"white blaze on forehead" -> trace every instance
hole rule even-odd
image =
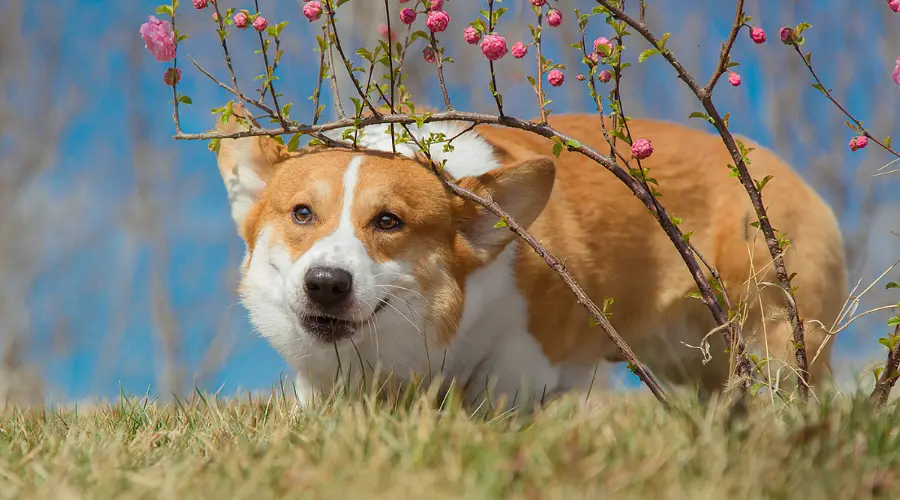
[[[300,260],[305,270],[313,266],[322,266],[337,267],[350,271],[356,281],[358,273],[364,272],[364,268],[370,266],[371,260],[365,247],[356,235],[352,217],[352,209],[361,166],[365,157],[360,155],[352,157],[342,177],[342,200],[338,226],[334,232],[315,243]],[[332,214],[318,214],[324,217],[328,217]]]

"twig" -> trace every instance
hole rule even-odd
[[[235,95],[239,96],[239,100],[243,100],[242,94],[241,94],[233,67],[226,41],[226,32],[224,23],[224,19],[219,10],[218,2],[211,2],[216,12],[216,17],[219,27],[219,35],[221,46],[223,50],[224,57],[232,82],[232,86],[235,90]],[[252,120],[248,120],[248,126],[252,131],[255,127],[255,126]]]
[[[544,72],[543,66],[542,45],[542,33],[543,7],[535,7],[537,14],[537,27],[534,41],[536,48],[537,65],[538,69],[537,73],[536,90],[539,103],[541,123],[548,123],[548,118],[546,108],[544,93],[542,87]]]
[[[818,89],[850,120],[854,123],[861,132],[879,146],[896,157],[900,159],[900,154],[892,148],[882,142],[868,131],[847,109],[836,100],[831,92],[825,87],[812,66],[810,62],[802,53],[798,44],[794,43],[793,47],[803,62],[818,85]]]
[[[257,32],[260,44],[260,48],[266,72],[266,78],[268,85],[264,86],[259,100],[264,101],[265,93],[267,87],[272,98],[277,118],[283,127],[287,123],[282,115],[272,80],[275,67],[270,68],[265,41],[262,31]],[[259,9],[258,0],[254,0],[256,14],[259,15]],[[277,59],[277,52],[278,38],[276,35],[276,61]]]
[[[335,9],[333,5],[333,0],[326,0],[328,21],[331,26],[331,30],[333,38],[333,43],[339,54],[359,96],[369,107],[374,116],[378,116],[381,114],[371,103],[367,97],[354,73],[352,64],[343,51],[339,36],[337,31],[335,17]]]
[[[498,90],[493,60],[489,60],[489,64],[491,77],[491,90],[498,109],[498,114],[500,117],[504,117],[504,115],[501,97]],[[493,20],[493,0],[488,0],[489,9],[488,24],[488,28],[487,32],[488,34],[492,33],[494,29]]]
[[[328,59],[330,82],[334,104],[338,120],[344,120],[346,116],[342,106],[336,74],[336,67],[334,63],[333,50],[333,43],[329,23],[323,23],[323,31],[325,35],[325,39],[328,45]]]
[[[389,83],[390,99],[388,104],[392,115],[395,111],[395,91],[393,61],[393,46],[391,38],[392,33],[390,9],[389,4],[389,0],[384,0],[385,11],[388,34],[387,40],[388,54]],[[394,123],[389,125],[390,132],[392,153],[396,153],[395,128]]]
[[[737,37],[744,23],[743,6],[744,0],[737,0],[735,18],[731,29],[727,41],[723,43],[718,63],[714,72],[711,76],[707,84],[703,89],[707,95],[711,95],[713,90],[721,75],[726,72],[728,63],[730,62],[730,53]]]
[[[318,68],[317,85],[313,95],[314,111],[313,119],[312,123],[315,125],[320,117],[320,107],[319,103],[320,99],[322,85],[325,74],[325,49],[323,48],[320,53],[319,63]],[[324,23],[323,24],[323,39],[327,40],[327,35]]]
[[[876,410],[882,408],[887,402],[890,396],[892,390],[897,380],[900,376],[900,342],[900,325],[896,325],[894,332],[894,348],[889,350],[886,364],[877,381],[871,396],[873,406]]]
[[[436,60],[437,73],[441,90],[443,95],[444,102],[447,110],[452,111],[453,109],[451,105],[448,91],[445,82],[443,72],[443,49],[439,50],[438,44],[434,33],[431,33],[430,40],[430,44],[433,51],[435,52]]]
[[[181,133],[179,106],[179,98],[177,90],[177,85],[176,78],[178,68],[177,63],[178,34],[175,23],[176,23],[176,9],[175,0],[172,0],[172,10],[171,21],[173,32],[175,36],[175,55],[173,58],[173,67],[175,74],[173,77],[172,89],[174,106],[173,117],[176,133]]]
[[[740,150],[713,103],[711,98],[712,88],[701,87],[669,49],[663,47],[660,41],[649,29],[646,24],[633,19],[609,0],[596,0],[616,17],[625,22],[645,38],[670,64],[699,100],[713,122],[736,166],[739,179],[747,192],[753,205],[770,254],[773,260],[777,280],[784,293],[784,303],[792,328],[799,382],[798,389],[801,399],[807,402],[809,390],[809,375],[805,342],[804,325],[797,309],[789,276],[786,269],[782,255],[782,246],[769,219],[760,193],[750,175]],[[743,0],[737,0],[738,12],[736,16],[737,23],[743,19]],[[720,66],[728,59],[729,53],[724,50],[720,57]]]

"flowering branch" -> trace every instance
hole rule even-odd
[[[868,139],[862,143],[857,136],[852,139],[850,144],[851,150],[862,149],[870,139],[883,149],[900,159],[900,154],[890,146],[891,138],[887,137],[883,143],[873,135],[863,126],[862,122],[857,119],[842,105],[837,101],[830,90],[825,87],[811,64],[811,53],[804,55],[800,49],[799,44],[796,39],[795,31],[790,28],[783,28],[792,31],[786,32],[786,42],[793,46],[794,50],[801,59],[808,70],[816,82],[813,86],[828,98],[855,126],[850,129]]]
[[[806,402],[809,391],[809,375],[805,342],[804,323],[798,313],[790,279],[783,260],[783,251],[790,241],[782,235],[777,234],[770,221],[762,199],[759,187],[765,184],[754,180],[747,169],[745,158],[749,151],[736,141],[712,101],[712,91],[723,66],[727,68],[730,63],[730,44],[733,44],[734,26],[720,56],[720,61],[716,71],[706,87],[701,87],[663,42],[654,35],[646,24],[631,17],[610,0],[596,0],[616,18],[628,24],[649,42],[655,51],[663,56],[676,71],[680,79],[685,82],[701,103],[706,112],[706,116],[719,133],[735,164],[733,169],[747,192],[754,207],[758,221],[754,224],[762,230],[770,254],[773,260],[777,280],[784,296],[784,305],[792,327],[799,383],[798,390],[801,399]],[[735,23],[739,27],[745,23],[743,9],[743,0],[737,0]]]

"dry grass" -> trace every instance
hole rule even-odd
[[[874,416],[865,403],[842,400],[803,411],[754,408],[746,419],[728,430],[720,413],[686,405],[674,413],[665,413],[645,394],[611,394],[589,407],[573,397],[557,401],[536,414],[468,415],[455,404],[439,413],[424,396],[397,404],[342,401],[318,404],[306,411],[294,411],[289,397],[245,398],[217,402],[198,395],[193,402],[161,404],[135,398],[110,406],[56,412],[8,408],[0,412],[0,496],[7,498],[430,498],[752,498],[897,498],[900,493],[900,443],[895,426],[900,413],[894,406]]]

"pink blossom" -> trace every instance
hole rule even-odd
[[[759,44],[764,43],[767,39],[765,31],[763,29],[756,27],[750,27],[750,37],[754,43]]]
[[[464,37],[465,41],[469,44],[476,44],[480,41],[481,37],[481,33],[473,27],[469,25],[464,31]]]
[[[650,141],[645,139],[637,139],[632,143],[631,147],[632,155],[636,158],[640,160],[648,158],[654,151],[654,150]]]
[[[888,0],[888,4],[890,9],[894,12],[896,13],[900,13],[900,0]]]
[[[548,72],[547,79],[551,86],[557,87],[562,85],[564,81],[564,74],[560,71],[555,69]]]
[[[233,18],[234,26],[240,29],[244,29],[247,28],[248,22],[248,17],[244,13],[240,12],[235,14]]]
[[[547,21],[550,26],[555,27],[559,26],[562,21],[562,15],[560,11],[556,9],[552,9],[548,11],[546,17]]]
[[[175,57],[176,53],[176,45],[175,36],[168,21],[162,21],[153,16],[149,16],[148,21],[142,25],[139,31],[145,42],[145,46],[155,58],[159,62],[167,62]]]
[[[412,24],[416,20],[417,14],[413,9],[409,8],[405,8],[401,10],[400,15],[401,22],[407,25]]]
[[[782,27],[779,34],[782,42],[787,45],[794,45],[794,32],[792,28],[788,27]]]
[[[520,59],[524,57],[527,53],[527,47],[524,43],[520,42],[516,42],[511,49],[511,53],[514,58]]]
[[[588,55],[588,59],[594,64],[599,64],[600,60],[599,56],[596,52],[592,52],[592,53]]]
[[[444,0],[430,0],[430,10],[435,11],[442,10]]]
[[[741,85],[741,78],[739,74],[733,72],[729,72],[728,81],[731,85],[736,87]]]
[[[598,54],[604,55],[608,55],[612,52],[613,46],[612,42],[606,38],[601,36],[601,37],[597,38],[593,43],[594,52]],[[604,45],[607,46],[609,50],[602,53],[600,47]]]
[[[895,84],[900,85],[900,57],[898,57],[895,63],[895,67],[892,73],[892,79]]]
[[[436,55],[434,51],[431,47],[426,47],[423,51],[423,56],[424,60],[430,63],[435,63],[436,61]]]
[[[322,11],[322,7],[319,1],[314,0],[306,3],[303,7],[303,13],[310,23],[311,22],[317,20],[321,17]]]
[[[432,33],[442,32],[446,29],[451,20],[450,16],[446,11],[440,10],[433,10],[428,12],[428,17],[426,21],[426,25]]]
[[[492,34],[485,36],[481,46],[482,53],[491,61],[498,60],[504,56],[505,56],[508,51],[507,44],[505,38],[496,34]]]
[[[383,37],[387,38],[392,41],[396,39],[395,34],[389,29],[387,25],[383,24],[379,24],[378,29],[379,34]]]
[[[168,85],[173,86],[181,80],[181,73],[182,73],[180,68],[168,68],[165,72],[163,76],[163,81]]]
[[[579,74],[575,76],[578,81],[584,81],[587,79],[585,75],[581,74]]]
[[[849,149],[854,152],[858,150],[866,147],[868,143],[868,138],[865,136],[858,136],[852,138],[849,142]]]
[[[267,27],[267,21],[264,17],[260,16],[256,18],[252,24],[254,28],[255,29],[260,32],[266,29]]]
[[[603,70],[598,73],[598,78],[600,82],[605,83],[609,82],[611,80],[612,76],[611,72],[607,70]]]
[[[546,3],[547,0],[531,0],[531,4],[536,7],[543,7]]]
[[[208,5],[208,0],[193,0],[193,6],[198,10],[205,9]]]
[[[401,4],[402,3],[408,3],[409,0],[399,0]],[[305,0],[303,1],[307,1],[309,0]]]
[[[212,17],[212,18],[214,22],[218,22],[219,20],[219,16],[218,12],[213,12]]]

